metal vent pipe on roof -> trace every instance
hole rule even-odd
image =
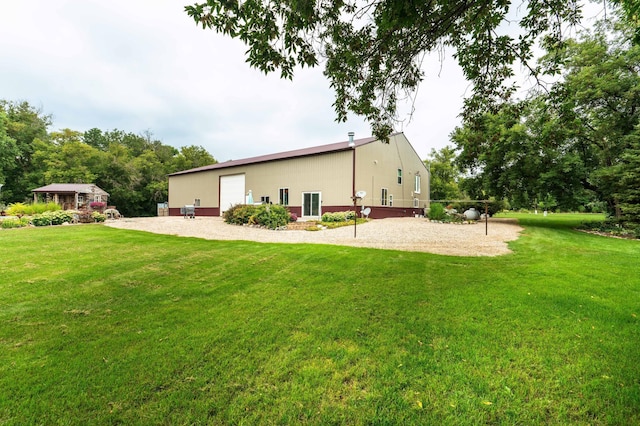
[[[348,146],[350,147],[354,147],[355,146],[354,137],[355,133],[353,132],[348,132],[349,142]]]

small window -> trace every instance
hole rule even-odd
[[[194,202],[194,206],[199,207],[200,205],[200,199],[195,199]]]
[[[289,188],[280,188],[279,191],[279,204],[284,206],[288,206],[289,204]]]
[[[419,200],[418,198],[414,198],[413,201],[413,207],[415,208],[419,208]]]
[[[261,203],[266,204],[270,204],[270,197],[268,196],[261,196]]]
[[[389,206],[392,207],[393,207],[393,195],[391,194],[389,194]]]
[[[420,175],[416,173],[415,178],[414,189],[414,193],[419,194],[421,191],[421,182]]]
[[[386,188],[382,188],[381,191],[381,205],[383,206],[387,206],[388,204],[388,189]]]
[[[398,168],[400,169],[397,169],[397,183],[401,185],[402,183],[402,169]]]

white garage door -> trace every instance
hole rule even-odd
[[[244,204],[245,200],[245,174],[240,175],[222,176],[220,178],[220,215],[222,216],[223,212],[236,204]]]

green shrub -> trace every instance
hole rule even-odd
[[[37,214],[32,217],[31,222],[33,225],[38,227],[43,226],[48,226],[52,224],[52,221],[50,215],[46,214]]]
[[[23,203],[17,202],[18,203],[14,203],[10,204],[6,211],[6,214],[12,216],[22,216],[26,214],[27,206],[27,205]]]
[[[91,215],[95,222],[104,222],[106,219],[106,215],[101,213],[97,211],[94,211]]]
[[[60,225],[64,223],[68,223],[72,222],[74,212],[70,211],[56,210],[58,211],[46,211],[43,213],[34,215],[31,220],[34,226]]]
[[[27,206],[25,214],[32,216],[38,214],[44,213],[46,211],[46,203],[34,203]]]
[[[321,221],[326,223],[339,222],[343,222],[353,220],[355,216],[355,211],[347,211],[343,212],[329,212],[322,214]]]
[[[327,212],[322,215],[321,220],[323,222],[331,223],[332,222],[341,222],[346,220],[345,216],[343,212]]]
[[[443,205],[439,203],[432,203],[430,206],[428,214],[428,218],[432,220],[438,220],[440,221],[445,219],[446,215],[445,209]]]
[[[47,212],[47,214],[51,215],[52,224],[55,225],[60,225],[64,223],[70,223],[73,219],[73,214],[71,211],[59,210],[57,211],[51,212]]]
[[[246,224],[258,225],[273,229],[287,225],[291,218],[289,211],[284,207],[280,205],[269,205],[265,204],[259,205],[248,205],[238,204],[225,211],[223,215],[223,219],[226,223],[239,225]]]
[[[62,209],[60,205],[54,202],[49,202],[47,203],[36,203],[30,204],[26,206],[26,215],[32,215],[41,214],[45,212],[49,212],[58,211]]]
[[[635,224],[622,222],[615,219],[606,219],[608,220],[583,223],[576,228],[579,229],[600,232],[612,236],[618,236],[626,238],[640,238],[640,227]]]
[[[4,229],[18,228],[25,227],[29,225],[29,219],[25,217],[21,217],[23,218],[11,219],[6,219],[2,220],[0,227]]]
[[[30,216],[44,213],[49,212],[57,211],[61,210],[61,206],[54,202],[49,202],[47,203],[34,203],[30,204],[20,203],[14,203],[10,205],[6,212],[9,215],[21,216],[23,215]]]
[[[250,219],[256,212],[258,206],[241,204],[237,204],[226,210],[223,214],[223,220],[228,223],[237,225],[248,224]]]
[[[289,211],[283,206],[279,205],[270,205],[265,204],[261,205],[258,205],[255,213],[250,218],[248,223],[255,224],[266,227],[270,229],[276,229],[280,227],[286,226],[290,219]]]
[[[62,207],[58,204],[54,202],[50,202],[46,203],[46,211],[57,211],[62,210]]]

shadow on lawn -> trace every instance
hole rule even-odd
[[[604,215],[600,214],[550,214],[546,216],[539,214],[520,214],[508,215],[508,217],[514,217],[518,219],[519,224],[525,227],[530,227],[543,228],[557,230],[572,230],[586,223],[599,222],[603,222],[605,219]]]
[[[603,214],[566,214],[555,214],[546,216],[542,215],[522,214],[509,215],[509,217],[513,217],[517,218],[520,225],[526,228],[552,231],[562,233],[570,232],[574,231],[579,232],[583,232],[604,237],[610,237],[618,239],[640,240],[640,229],[636,229],[632,227],[625,227],[614,221],[607,221]]]

